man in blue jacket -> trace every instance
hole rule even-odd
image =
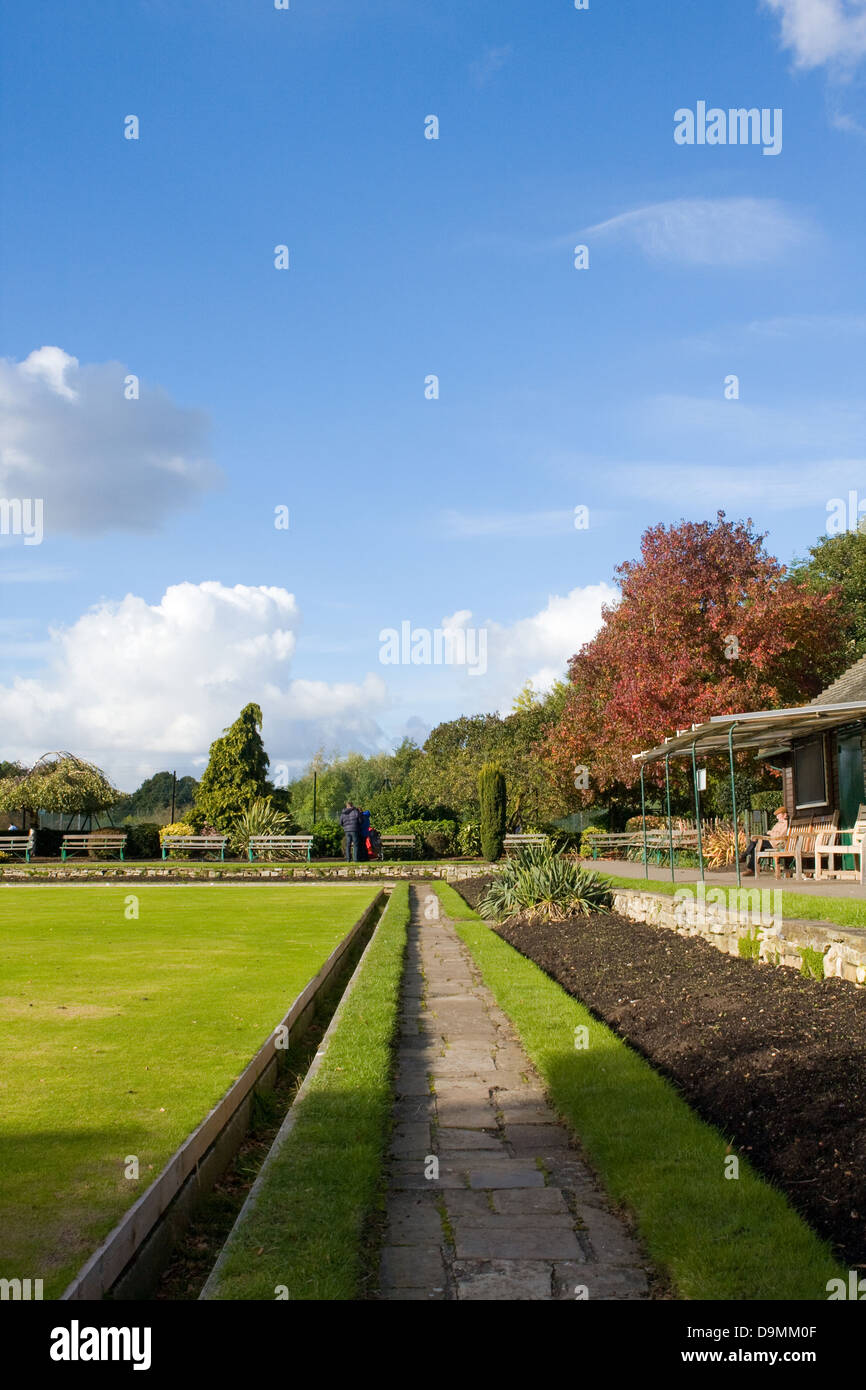
[[[340,816],[340,824],[344,833],[344,848],[345,860],[350,863],[353,858],[357,863],[361,858],[361,837],[362,813],[355,807],[351,801],[347,801],[346,805]]]

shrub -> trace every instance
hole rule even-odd
[[[125,857],[135,859],[157,859],[160,855],[160,828],[156,823],[140,822],[124,825],[123,829],[127,835],[127,840],[125,848]]]
[[[159,840],[161,845],[166,836],[186,836],[200,833],[195,830],[190,822],[186,821],[182,822],[175,822],[159,828]]]
[[[525,913],[530,921],[560,921],[572,916],[611,911],[613,898],[612,887],[609,880],[585,869],[574,861],[546,846],[522,846],[512,859],[507,860],[479,904],[478,911],[485,919],[500,922],[519,913]]]
[[[397,823],[380,832],[385,835],[415,835],[417,851],[426,857],[444,857],[454,853],[457,844],[458,828],[455,820],[428,820],[416,819]]]
[[[580,854],[584,857],[591,857],[592,853],[592,837],[598,835],[607,833],[602,827],[594,826],[589,826],[584,829],[580,842]]]
[[[501,858],[506,825],[506,811],[507,797],[505,777],[500,768],[492,763],[487,763],[482,766],[479,776],[479,797],[481,813],[480,835],[483,856],[490,862],[496,862]]]
[[[311,830],[313,837],[311,856],[322,858],[329,858],[340,857],[343,852],[344,834],[338,822],[328,821],[319,821]]]
[[[230,833],[230,844],[235,853],[244,854],[248,851],[248,842],[251,836],[272,834],[276,835],[289,833],[288,828],[290,821],[288,815],[274,808],[271,797],[254,798],[245,810],[235,818]]]
[[[703,836],[703,850],[706,866],[713,870],[722,869],[734,863],[734,832],[732,823],[719,823]],[[744,831],[738,827],[737,840],[739,854],[743,854],[748,847]]]
[[[461,856],[481,856],[481,844],[480,823],[476,821],[467,821],[459,828],[456,839],[457,851]]]

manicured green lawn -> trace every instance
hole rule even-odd
[[[247,1209],[233,1232],[209,1296],[221,1300],[273,1300],[279,1287],[293,1300],[351,1300],[362,1294],[365,1271],[365,1224],[376,1204],[391,1121],[393,1045],[398,1024],[399,996],[409,917],[408,886],[396,885],[351,990],[338,1009],[326,1053],[306,1095],[297,1102],[294,1126],[264,1172],[255,1203]]]
[[[157,1175],[169,1157],[229,1087],[377,892],[372,886],[87,887],[2,887],[0,898],[0,1277],[44,1278],[46,1297],[56,1297],[123,1213]],[[139,1181],[123,1176],[128,1155],[139,1158]]]
[[[699,1300],[827,1300],[826,1281],[846,1274],[836,1265],[827,1245],[806,1226],[779,1191],[761,1179],[739,1155],[739,1178],[725,1178],[727,1147],[723,1136],[696,1116],[670,1083],[539,968],[519,954],[465,907],[457,914],[453,889],[435,884],[445,911],[475,958],[485,982],[515,1026],[558,1111],[573,1128],[611,1197],[632,1210],[648,1254],[670,1279],[679,1298]]]
[[[866,898],[834,898],[796,892],[782,889],[782,919],[804,919],[831,922],[838,925],[861,928],[866,927]],[[686,889],[694,892],[696,885],[692,883],[673,883],[669,880],[661,880],[616,876],[600,870],[615,887],[636,889],[670,895]],[[742,887],[750,892],[757,888],[775,890],[779,885],[773,877],[766,875],[759,878],[749,877],[743,879]],[[707,884],[708,893],[720,884]],[[593,863],[589,860],[585,866],[591,869]],[[726,886],[735,888],[734,884]]]

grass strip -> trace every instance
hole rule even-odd
[[[365,1268],[365,1228],[376,1206],[391,1119],[393,1046],[398,1026],[399,998],[409,919],[408,884],[397,885],[361,963],[352,988],[337,1011],[327,1051],[305,1095],[297,1104],[293,1128],[277,1153],[266,1164],[254,1204],[243,1214],[230,1239],[211,1298],[222,1300],[271,1300],[281,1296],[296,1300],[350,1300],[361,1296]]]
[[[729,1147],[721,1134],[698,1118],[669,1082],[541,970],[504,941],[465,906],[455,928],[477,962],[485,982],[515,1026],[530,1057],[548,1087],[553,1104],[574,1130],[611,1198],[632,1210],[648,1255],[669,1278],[680,1299],[697,1300],[826,1300],[828,1279],[846,1276],[833,1258],[829,1246],[808,1228],[779,1191],[767,1183],[738,1155],[739,1178],[725,1177]],[[450,889],[435,886],[450,917]]]
[[[781,897],[783,919],[802,919],[816,921],[828,921],[840,926],[861,927],[866,926],[866,905],[862,899],[833,898],[782,890]],[[693,883],[672,883],[668,881],[611,875],[601,870],[616,888],[628,888],[668,895],[690,890],[693,895],[697,885]],[[751,877],[744,880],[743,890],[751,892],[756,888],[777,888],[777,880],[770,878],[757,879]],[[707,890],[722,887],[727,891],[737,892],[735,885],[707,884]]]

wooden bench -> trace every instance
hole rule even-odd
[[[503,846],[505,853],[522,848],[524,846],[542,846],[549,843],[548,836],[541,833],[512,833],[504,835]]]
[[[414,854],[416,850],[416,836],[412,834],[382,834],[380,838],[382,858],[386,849],[393,851],[402,851],[407,850]]]
[[[866,805],[861,803],[853,829],[848,830],[828,829],[819,833],[814,849],[815,867],[815,879],[830,878],[847,879],[866,883],[866,857],[862,851],[866,837]],[[842,861],[849,856],[858,863],[850,869],[842,868]],[[827,870],[822,870],[821,864],[822,858],[827,860]],[[841,861],[839,868],[835,866],[837,860]],[[848,837],[847,844],[843,837]]]
[[[0,835],[0,853],[5,854],[24,853],[26,862],[30,862],[30,858],[35,846],[35,830],[31,830],[29,835]]]
[[[789,825],[784,844],[768,849],[757,849],[755,856],[755,876],[759,874],[762,860],[772,861],[776,878],[781,877],[780,866],[786,861],[793,861],[795,879],[804,878],[803,860],[807,858],[814,858],[819,838],[837,829],[839,812],[835,812],[809,818],[793,818]],[[817,861],[815,861],[816,877],[817,873]]]
[[[102,832],[93,833],[64,834],[61,844],[61,859],[65,862],[67,858],[76,853],[89,854],[91,850],[102,850],[119,852],[119,857],[122,862],[124,858],[124,849],[127,837],[126,833],[106,834]]]
[[[310,860],[313,835],[266,835],[251,836],[248,845],[248,858],[251,863],[257,856],[261,858],[273,851],[280,851],[281,857],[292,859],[303,859]]]
[[[166,835],[162,841],[162,859],[166,860],[172,850],[215,852],[218,848],[220,860],[224,860],[228,836],[212,835]]]
[[[604,851],[626,851],[637,848],[642,854],[645,845],[643,831],[596,833],[588,837],[592,852],[592,858],[604,857]],[[667,831],[654,828],[647,831],[646,838],[647,854],[659,855],[669,851],[671,837],[674,850],[685,849],[697,850],[698,842],[697,830],[674,830],[670,838]]]

